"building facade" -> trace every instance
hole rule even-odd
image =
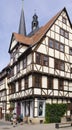
[[[5,119],[6,112],[7,113],[9,113],[9,108],[10,104],[9,106],[8,94],[8,90],[7,77],[7,70],[6,72],[7,68],[6,66],[0,73],[0,119],[4,118]]]
[[[9,49],[10,59],[9,73],[8,74],[7,81],[9,93],[8,98],[9,96],[9,101],[10,103],[14,103],[14,113],[15,111],[17,115],[23,114],[23,117],[28,117],[28,120],[32,122],[39,122],[44,121],[45,117],[45,104],[48,103],[52,104],[53,103],[66,103],[68,106],[68,110],[66,114],[66,116],[70,116],[72,113],[72,25],[68,14],[66,8],[65,8],[60,11],[46,24],[42,27],[39,27],[38,16],[34,13],[32,24],[32,30],[27,36],[26,31],[25,20],[24,15],[24,11],[22,7],[19,28],[19,32],[17,33],[13,33],[12,35]]]

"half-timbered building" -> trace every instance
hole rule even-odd
[[[8,94],[8,90],[7,77],[7,70],[6,72],[7,68],[6,66],[0,73],[0,119],[4,118],[5,119],[6,112],[7,113],[9,113],[9,108],[10,104],[9,106]]]
[[[15,111],[17,115],[23,114],[23,118],[24,117],[28,116],[28,120],[32,121],[33,122],[39,122],[44,121],[45,115],[45,104],[48,103],[65,103],[69,106],[66,115],[71,115],[72,113],[72,25],[68,14],[66,8],[64,8],[60,11],[42,27],[39,27],[38,16],[34,14],[32,22],[32,31],[28,34],[26,34],[26,28],[25,24],[24,11],[22,7],[19,28],[19,32],[17,33],[12,33],[12,35],[9,49],[10,59],[10,63],[8,77],[9,98],[10,103],[14,103],[15,108],[14,109],[14,113]]]

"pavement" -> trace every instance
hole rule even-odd
[[[57,128],[55,128],[55,123],[47,124],[20,124],[20,123],[15,126],[17,127],[12,127],[14,126],[10,124],[12,123],[6,121],[0,120],[0,130],[57,130]],[[65,127],[63,128],[59,128],[59,130],[72,130],[72,127]]]

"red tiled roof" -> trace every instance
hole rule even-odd
[[[67,13],[66,8],[64,8],[64,9],[58,12],[47,24],[39,29],[32,37],[28,37],[20,34],[14,33],[13,33],[16,40],[18,42],[22,43],[26,45],[31,45],[32,46],[39,42],[43,36],[44,36],[54,23],[60,15],[62,12],[63,11],[65,11],[68,17],[70,24],[71,24],[69,17]]]

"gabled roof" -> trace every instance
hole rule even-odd
[[[13,34],[17,42],[22,43],[26,45],[33,46],[39,42],[45,35],[47,32],[52,26],[61,14],[64,10],[65,11],[69,21],[71,28],[72,26],[69,16],[65,7],[55,15],[47,24],[44,25],[46,26],[41,27],[34,35],[30,37],[26,36],[20,34],[14,33]]]

